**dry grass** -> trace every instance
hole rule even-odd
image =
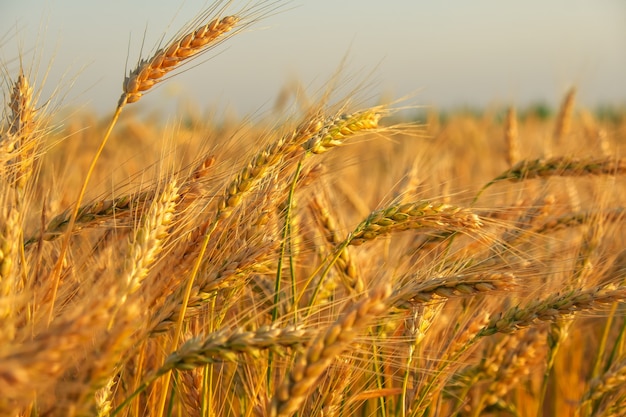
[[[626,139],[626,116],[608,120],[574,112],[574,89],[568,93],[557,118],[545,119],[510,109],[503,119],[497,110],[478,117],[460,113],[444,118],[432,109],[426,126],[397,119],[393,105],[358,106],[356,97],[332,100],[332,90],[284,120],[232,121],[188,118],[188,123],[166,127],[121,111],[187,62],[271,11],[275,4],[263,1],[234,11],[230,2],[219,2],[129,73],[112,120],[101,122],[92,115],[70,114],[61,127],[40,100],[27,70],[18,67],[5,81],[7,88],[0,140],[0,414],[14,416],[183,416],[335,416],[622,415],[626,399],[624,342],[626,286],[624,163],[621,146]]]

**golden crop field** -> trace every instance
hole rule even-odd
[[[0,134],[0,414],[10,416],[575,416],[626,416],[626,264],[624,214],[626,161],[621,156],[626,139],[626,110],[601,113],[577,107],[575,87],[563,97],[561,107],[546,114],[532,108],[443,113],[403,102],[365,106],[358,93],[336,98],[334,84],[278,117],[274,112],[263,118],[223,118],[184,114],[169,124],[131,111],[150,98],[150,91],[206,51],[263,17],[267,2],[235,12],[219,1],[201,22],[131,68],[109,117],[51,106],[27,67],[5,75],[5,106]]]

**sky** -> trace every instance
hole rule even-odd
[[[410,104],[440,108],[502,106],[514,105],[520,107],[540,102],[556,106],[570,87],[576,85],[578,106],[626,105],[626,2],[622,0],[530,0],[519,2],[496,0],[386,0],[283,0],[281,8],[194,62],[186,70],[141,99],[142,106],[162,107],[164,100],[177,105],[190,102],[201,108],[230,108],[242,115],[271,110],[281,90],[297,81],[313,96],[341,67],[348,86],[362,85],[361,95],[375,99],[409,97]],[[210,4],[203,0],[168,1],[148,0],[0,0],[0,61],[5,73],[14,76],[19,65],[18,57],[42,79],[46,73],[43,96],[56,89],[63,105],[88,107],[102,113],[111,111],[119,98],[124,75],[163,39],[169,38]]]

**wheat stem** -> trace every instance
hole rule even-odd
[[[63,241],[59,252],[58,259],[50,275],[51,287],[50,305],[48,317],[48,326],[53,318],[54,310],[63,263],[67,252],[72,235],[71,231],[73,230],[78,214],[90,180],[95,168],[97,162],[103,151],[105,146],[126,102],[125,100],[121,100],[116,109],[105,133],[96,152],[93,157],[81,187],[68,223],[67,232]]]

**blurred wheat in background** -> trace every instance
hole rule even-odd
[[[474,114],[426,111],[422,125],[402,103],[363,105],[358,91],[338,99],[334,93],[341,76],[329,81],[329,89],[306,98],[287,116],[237,120],[181,115],[180,123],[165,124],[124,110],[150,99],[150,91],[206,52],[280,8],[280,4],[263,0],[239,7],[228,1],[217,2],[128,72],[111,116],[103,121],[90,113],[65,112],[41,93],[32,69],[18,58],[19,68],[4,63],[5,106],[0,141],[0,414],[11,416],[470,416],[486,415],[542,416],[625,416],[626,398],[625,306],[626,270],[624,215],[626,161],[619,156],[626,134],[625,112],[601,115],[576,107],[576,89],[568,91],[556,116],[513,107]]]

